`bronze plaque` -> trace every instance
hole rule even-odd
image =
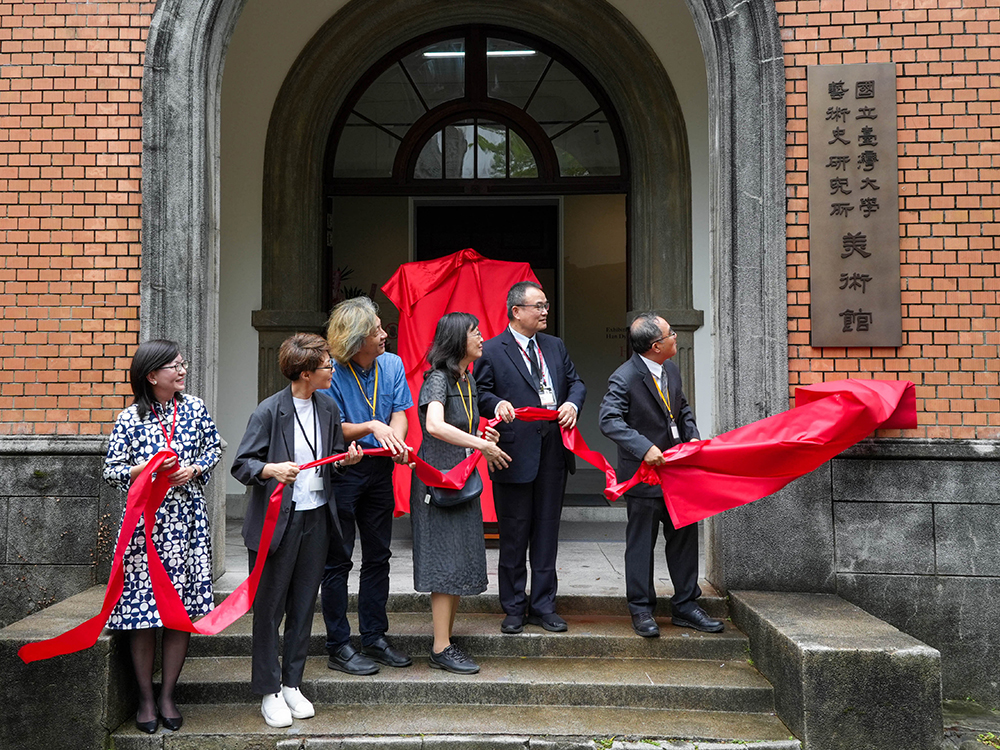
[[[897,118],[895,66],[891,63],[809,66],[808,71],[808,128],[811,345],[815,347],[902,346],[898,197]]]

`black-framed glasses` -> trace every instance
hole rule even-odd
[[[316,370],[334,370],[334,366],[331,362],[330,364],[317,367]]]
[[[539,302],[531,305],[523,304],[515,305],[515,306],[527,308],[533,308],[540,312],[544,311],[548,311],[550,308],[550,303],[546,301],[547,302]]]
[[[172,369],[178,373],[182,370],[187,371],[190,369],[190,362],[186,361],[182,361],[177,363],[166,365],[158,369]]]

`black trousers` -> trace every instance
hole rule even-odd
[[[556,562],[559,528],[566,482],[566,469],[564,449],[557,422],[543,422],[539,469],[534,481],[526,483],[492,483],[500,535],[498,577],[500,602],[505,613],[511,615],[554,613],[557,588]],[[531,570],[530,605],[526,596],[527,564],[529,553]]]
[[[272,694],[280,691],[280,686],[300,687],[308,649],[314,612],[330,539],[328,508],[322,506],[312,510],[292,512],[278,548],[267,557],[253,605],[252,642],[252,691],[259,695]],[[282,660],[279,665],[278,630],[283,616],[285,620]],[[248,549],[250,571],[254,567],[258,553]]]
[[[654,582],[654,550],[661,523],[663,527],[666,562],[675,593],[671,600],[672,608],[684,613],[692,608],[702,593],[698,583],[699,544],[697,523],[675,530],[662,498],[636,498],[626,494],[627,508],[626,548],[625,553],[626,593],[630,614],[655,611],[657,601]]]
[[[357,531],[360,536],[362,553],[358,598],[359,629],[363,646],[370,645],[386,634],[388,627],[386,609],[389,593],[390,550],[394,504],[392,476],[395,463],[388,457],[369,457],[347,469],[344,474],[335,480],[335,495],[344,544],[330,544],[322,585],[322,606],[327,632],[327,648],[331,653],[349,642],[351,630],[347,617],[348,597],[348,577],[353,565],[352,558]]]

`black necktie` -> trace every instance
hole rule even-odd
[[[531,368],[531,374],[539,387],[540,387],[542,376],[537,352],[534,340],[530,338],[527,350]]]

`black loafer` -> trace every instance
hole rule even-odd
[[[328,668],[341,671],[351,675],[358,676],[376,674],[379,670],[378,665],[371,659],[357,651],[349,642],[331,654],[328,661]]]
[[[517,634],[523,632],[524,622],[524,615],[507,615],[502,622],[501,627],[501,632],[505,634]]]
[[[429,658],[429,667],[440,669],[457,674],[474,674],[479,672],[480,668],[477,664],[455,645],[451,644],[438,654],[431,651]]]
[[[398,668],[410,666],[412,663],[410,656],[393,647],[389,641],[383,636],[370,645],[363,647],[362,653],[374,661],[384,665]]]
[[[634,631],[640,636],[648,638],[659,637],[660,633],[658,626],[652,614],[648,612],[640,612],[632,615],[632,626]]]
[[[564,632],[568,630],[568,625],[562,617],[555,613],[549,613],[540,615],[528,615],[527,620],[528,624],[540,626],[546,630],[552,632]]]
[[[715,633],[724,631],[725,625],[721,620],[712,619],[701,607],[695,606],[687,612],[682,613],[676,610],[672,610],[672,622],[675,626],[682,627],[688,627],[699,631]]]

